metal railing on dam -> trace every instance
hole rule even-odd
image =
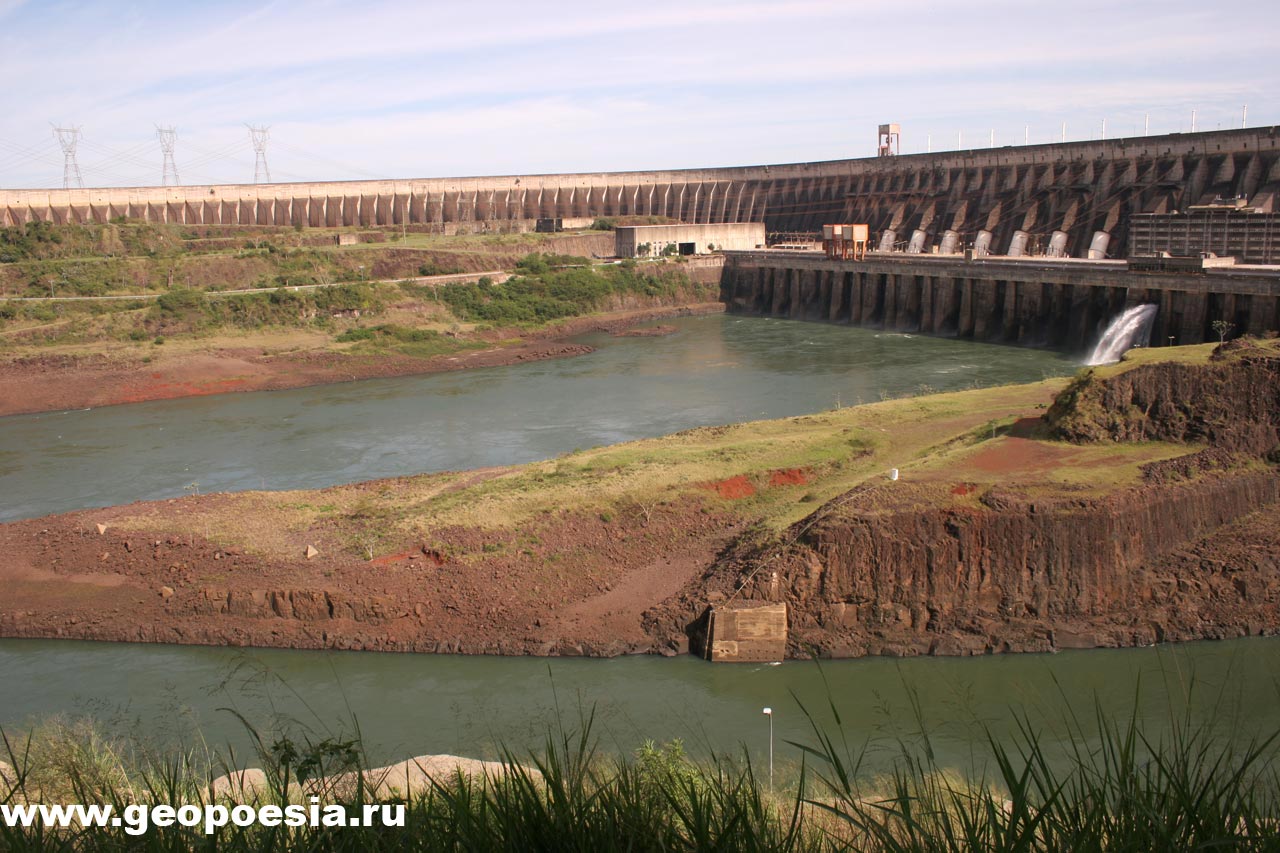
[[[866,222],[876,231],[974,234],[987,231],[994,251],[1003,251],[1017,233],[1066,233],[1066,254],[1085,257],[1093,233],[1108,233],[1112,255],[1124,256],[1127,246],[1127,218],[1137,212],[1163,213],[1219,198],[1245,197],[1256,210],[1274,212],[1280,185],[1280,128],[1274,127],[791,164],[660,171],[418,179],[346,182],[53,190],[0,189],[0,226],[14,226],[34,220],[58,222],[103,222],[120,217],[195,225],[260,225],[325,227],[423,225],[446,232],[495,230],[510,222],[546,218],[652,215],[697,223],[764,221],[770,232],[815,232],[828,222]]]
[[[1112,317],[1137,304],[1158,305],[1151,345],[1200,343],[1218,338],[1212,323],[1221,319],[1231,324],[1230,333],[1262,334],[1280,329],[1280,267],[1209,267],[1194,271],[1132,271],[1126,261],[991,257],[965,261],[964,257],[869,253],[864,261],[831,259],[818,252],[762,251],[728,253],[721,281],[722,298],[729,312],[848,324],[894,330],[1050,347],[1071,351],[1084,350]]]

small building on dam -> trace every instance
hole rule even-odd
[[[766,245],[766,234],[764,222],[751,223],[677,224],[634,226],[620,226],[615,229],[615,255],[620,258],[657,257],[673,255],[698,255],[720,250],[746,250],[763,249]]]

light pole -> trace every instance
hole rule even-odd
[[[766,707],[761,711],[769,720],[769,790],[771,797],[773,793],[774,758],[773,714],[772,708]]]

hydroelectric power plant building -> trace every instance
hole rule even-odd
[[[725,299],[734,310],[1077,348],[1125,306],[1149,301],[1159,305],[1153,344],[1207,340],[1215,320],[1226,320],[1238,333],[1279,330],[1277,269],[1247,264],[1277,258],[1277,195],[1280,190],[1280,127],[789,164],[663,171],[282,184],[55,190],[0,190],[0,224],[102,222],[121,217],[192,225],[411,226],[446,233],[532,229],[536,219],[579,219],[609,216],[660,216],[690,224],[762,223],[771,235],[819,235],[825,223],[867,223],[876,249],[863,262],[731,251],[724,275]],[[1241,238],[1180,218],[1213,209],[1232,206],[1234,215],[1218,217]],[[1244,246],[1234,268],[1200,260],[1198,254]],[[1190,265],[1173,259],[1126,263],[1139,245],[1145,255],[1191,254]]]
[[[657,214],[690,223],[764,222],[769,232],[819,232],[826,222],[866,222],[876,234],[891,229],[905,241],[918,229],[937,241],[949,229],[973,242],[980,231],[989,231],[992,254],[1004,254],[1017,231],[1049,239],[1055,230],[1067,234],[1066,255],[1085,257],[1095,232],[1107,232],[1110,256],[1124,257],[1128,249],[1128,219],[1136,213],[1167,213],[1220,199],[1243,197],[1258,212],[1274,213],[1280,182],[1280,128],[1252,129],[790,164],[667,171],[172,187],[30,190],[0,189],[0,225],[12,226],[36,219],[57,222],[106,221],[118,217],[190,224],[307,225],[314,227],[432,225],[444,230],[477,230],[515,220]]]

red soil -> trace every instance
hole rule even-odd
[[[1004,440],[969,457],[966,461],[966,466],[988,473],[1007,474],[1015,471],[1021,474],[1046,472],[1061,467],[1068,458],[1074,454],[1071,450],[1029,439],[1007,436]]]
[[[756,494],[756,488],[745,475],[739,475],[724,480],[701,484],[700,487],[713,491],[720,497],[726,499],[741,499],[750,497]]]
[[[371,562],[338,543],[318,539],[320,554],[307,560],[302,542],[323,533],[307,532],[293,555],[273,557],[166,532],[176,522],[231,497],[212,495],[74,513],[0,525],[0,636],[251,646],[495,654],[604,655],[645,652],[675,654],[688,647],[683,637],[647,624],[644,617],[710,568],[742,522],[700,500],[680,499],[643,512],[621,512],[607,522],[592,513],[555,513],[511,531],[432,530],[443,548],[404,542]],[[149,529],[124,529],[111,524],[142,512]]]
[[[808,472],[804,469],[796,468],[794,469],[781,469],[771,472],[769,484],[771,486],[806,485],[809,483]]]
[[[698,484],[700,488],[715,492],[719,498],[732,500],[749,498],[757,494],[757,486],[745,475],[739,475],[722,480]],[[794,468],[796,469],[780,469],[770,472],[767,488],[798,485],[807,485],[810,481],[806,469]]]

